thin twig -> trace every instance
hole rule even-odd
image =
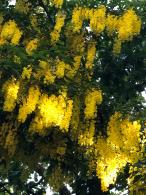
[[[43,0],[38,0],[39,5],[43,8],[46,13],[49,20],[53,23],[53,21],[51,17],[50,16],[49,10],[47,8],[43,2]]]
[[[12,193],[4,186],[8,184],[9,183],[2,183],[1,181],[0,185],[1,189],[3,192],[6,192],[11,195],[14,193]]]

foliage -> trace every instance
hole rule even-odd
[[[146,69],[145,51],[146,47],[145,1],[130,1],[124,0],[120,1],[70,0],[17,0],[13,6],[8,0],[1,0],[0,5],[0,119],[0,167],[1,171],[0,182],[0,191],[5,194],[44,194],[49,183],[54,193],[65,194],[71,194],[65,184],[69,184],[72,188],[74,193],[78,195],[91,194],[109,194],[109,190],[113,188],[123,188],[128,186],[126,179],[132,177],[135,182],[137,174],[145,178],[145,170],[141,169],[134,175],[130,167],[141,166],[144,159],[145,136],[144,132],[146,115],[144,104],[144,99],[141,94],[146,85],[145,75]],[[28,180],[32,175],[33,181]],[[144,180],[140,180],[141,185]],[[131,192],[134,187],[130,187]]]

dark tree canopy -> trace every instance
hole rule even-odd
[[[142,0],[119,0],[42,0],[17,0],[13,3],[9,0],[0,0],[0,7],[0,194],[36,194],[41,195],[46,194],[46,190],[49,184],[54,194],[67,195],[75,194],[80,195],[109,195],[111,189],[123,190],[128,188],[128,193],[141,195],[146,193],[145,135],[146,117],[145,101],[142,93],[146,87],[146,2]],[[68,189],[68,185],[72,188],[72,192]]]

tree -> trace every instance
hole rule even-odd
[[[0,148],[1,156],[0,165],[1,171],[0,182],[0,189],[2,194],[44,194],[48,183],[55,193],[66,195],[71,193],[65,185],[69,184],[72,188],[74,193],[78,195],[91,194],[108,194],[113,187],[120,188],[128,187],[127,178],[131,178],[129,170],[144,160],[144,130],[145,114],[144,99],[141,94],[146,85],[145,74],[146,67],[145,54],[146,43],[145,38],[146,27],[145,20],[145,2],[123,0],[118,2],[114,0],[109,1],[71,0],[17,0],[13,6],[8,0],[1,0],[0,5],[0,84],[1,88],[0,93]],[[29,180],[31,176],[34,180]]]

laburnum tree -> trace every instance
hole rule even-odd
[[[118,0],[18,0],[14,1],[0,0],[0,7],[0,194],[32,194],[41,195],[46,194],[46,190],[49,185],[55,194],[66,195],[74,194],[83,195],[110,194],[110,190],[114,188],[119,190],[126,189],[132,194],[145,194],[146,190],[145,181],[146,176],[145,157],[145,127],[146,113],[144,101],[142,94],[146,86],[146,2],[135,0]],[[68,184],[72,190],[67,189]]]

